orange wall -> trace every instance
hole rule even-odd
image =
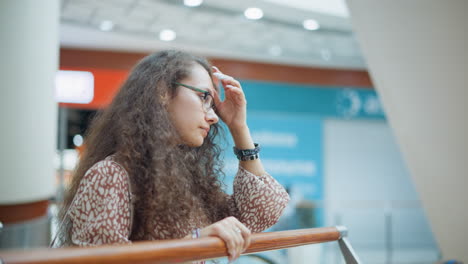
[[[212,64],[217,66],[223,71],[239,79],[243,79],[264,81],[328,86],[352,86],[372,89],[372,83],[367,71],[357,70],[329,69],[264,63],[216,58],[208,58]],[[136,53],[107,51],[85,50],[62,48],[60,51],[60,70],[70,70],[89,71],[93,73],[95,82],[94,95],[93,101],[88,104],[77,104],[61,103],[60,106],[87,109],[96,109],[105,107],[108,105],[133,66],[142,58],[148,54],[144,53]]]
[[[60,67],[61,70],[90,71],[94,77],[94,96],[92,101],[88,104],[80,104],[64,103],[60,103],[60,106],[68,107],[72,108],[89,109],[97,109],[102,108],[108,105],[112,100],[114,96],[123,82],[127,78],[128,70],[106,69],[99,69],[83,67]]]

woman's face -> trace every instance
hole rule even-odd
[[[185,144],[192,147],[198,147],[202,145],[205,137],[207,136],[211,125],[218,122],[218,117],[211,108],[207,111],[204,110],[203,103],[203,93],[187,88],[183,86],[179,86],[176,92],[176,96],[169,101],[168,109],[169,115],[181,139],[180,144]],[[179,81],[179,83],[197,88],[205,91],[209,91],[211,95],[214,95],[214,89],[212,80],[206,69],[197,63],[194,63],[191,69],[190,75],[186,78]]]

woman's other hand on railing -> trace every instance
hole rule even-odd
[[[200,237],[205,237],[212,236],[221,238],[225,242],[229,255],[229,261],[231,262],[238,258],[249,246],[251,242],[251,231],[243,224],[236,218],[231,216],[224,219],[202,229],[201,228]]]

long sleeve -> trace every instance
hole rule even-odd
[[[267,173],[259,176],[252,174],[240,166],[234,181],[234,194],[229,198],[233,200],[229,204],[236,207],[231,210],[238,213],[237,218],[249,228],[253,232],[260,232],[275,224],[281,215],[289,200],[289,196],[283,187],[272,177]]]
[[[72,222],[71,237],[73,244],[84,246],[97,245],[115,243],[130,243],[129,238],[131,227],[130,189],[129,185],[127,172],[117,163],[109,159],[107,159],[97,163],[91,168],[87,172],[83,178],[77,191],[75,200],[72,204],[69,213]]]

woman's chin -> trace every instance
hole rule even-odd
[[[199,147],[203,145],[204,139],[205,138],[202,137],[198,138],[190,140],[185,141],[185,144],[190,147]]]

